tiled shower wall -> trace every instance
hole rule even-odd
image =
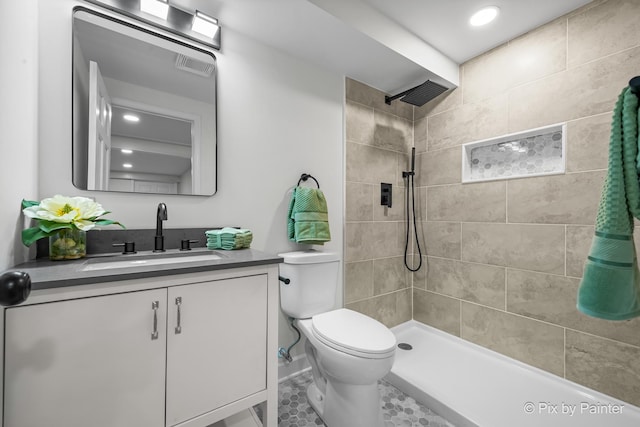
[[[507,43],[461,65],[461,86],[414,111],[413,129],[405,129],[405,122],[411,122],[410,106],[396,101],[390,110],[379,99],[379,92],[353,81],[347,81],[347,97],[345,302],[348,307],[362,311],[392,326],[410,317],[547,371],[640,406],[640,319],[617,322],[594,319],[581,314],[575,309],[577,289],[591,241],[602,183],[606,172],[611,112],[618,95],[632,76],[640,75],[640,0],[599,0]],[[567,122],[567,172],[561,175],[479,183],[461,184],[461,144],[561,122]],[[396,205],[403,183],[400,174],[406,167],[411,130],[418,154],[417,195],[426,267],[409,280],[400,268],[404,242],[403,206]],[[379,204],[379,182],[394,182],[394,206],[385,214]],[[407,291],[412,282],[412,305]]]
[[[390,327],[411,319],[411,276],[404,266],[404,196],[405,188],[402,177],[402,171],[407,169],[407,154],[413,144],[413,106],[395,101],[390,107],[384,103],[384,93],[347,78],[346,85],[346,191],[344,301],[346,307],[363,312]],[[380,183],[392,183],[392,208],[380,206]]]

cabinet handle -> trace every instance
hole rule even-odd
[[[182,298],[180,297],[176,297],[175,302],[175,303],[177,307],[177,325],[175,328],[175,334],[180,334],[181,332],[181,308]]]
[[[157,317],[157,313],[159,306],[159,301],[154,301],[153,303],[152,301],[153,319],[153,331],[151,334],[151,339],[154,340],[158,339],[158,330],[157,325],[158,321]]]

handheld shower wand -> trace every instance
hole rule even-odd
[[[415,194],[414,187],[415,165],[415,147],[412,147],[411,158],[411,171],[402,171],[402,176],[407,179],[406,190],[406,207],[407,219],[406,236],[404,258],[405,265],[408,270],[414,272],[418,271],[422,265],[422,253],[418,236],[415,209]],[[409,266],[408,259],[409,232],[410,226],[410,213],[409,190],[411,190],[411,202],[413,218],[413,225],[416,244],[419,256],[419,262],[417,267],[413,268]]]
[[[415,173],[415,147],[412,147],[411,162],[411,174],[414,175]]]
[[[410,167],[410,171],[403,171],[402,173],[402,177],[404,178],[413,177],[415,174],[415,147],[412,147]]]

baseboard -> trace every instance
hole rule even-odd
[[[301,355],[294,356],[292,362],[287,362],[283,359],[280,359],[278,365],[278,374],[279,382],[282,382],[307,370],[311,368],[305,354],[299,354]]]

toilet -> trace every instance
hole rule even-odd
[[[309,403],[328,427],[383,427],[382,406],[377,382],[389,372],[394,361],[396,340],[391,331],[381,323],[363,314],[347,309],[335,309],[335,301],[338,288],[339,256],[335,253],[308,250],[278,254],[285,260],[280,266],[280,276],[291,280],[288,285],[281,281],[280,287],[281,307],[284,313],[296,319],[295,324],[306,338],[305,351],[312,369],[313,381],[306,390]]]

